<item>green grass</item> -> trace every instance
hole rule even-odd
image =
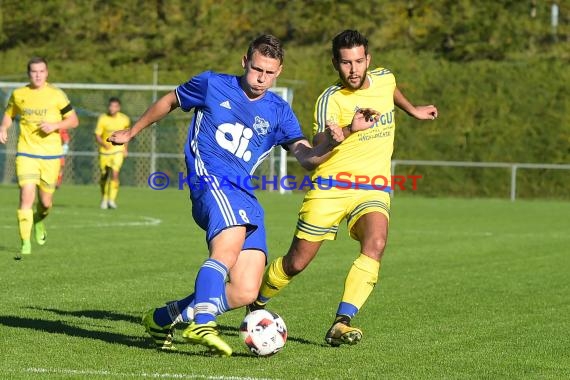
[[[401,196],[394,198],[390,237],[379,284],[353,323],[364,330],[364,339],[358,346],[330,348],[322,340],[336,309],[348,267],[359,249],[342,228],[337,241],[327,243],[309,268],[269,305],[286,319],[290,338],[283,352],[271,358],[252,358],[240,341],[236,329],[245,312],[240,309],[218,318],[224,334],[236,353],[233,358],[213,358],[203,355],[203,348],[179,343],[180,353],[168,354],[155,351],[144,335],[138,319],[144,310],[191,293],[196,270],[207,254],[203,233],[191,220],[191,210],[186,191],[123,188],[120,194],[120,208],[115,211],[100,211],[97,187],[65,186],[56,193],[56,204],[47,221],[49,240],[45,247],[33,246],[33,254],[17,262],[13,258],[19,244],[16,227],[17,187],[0,187],[0,338],[1,348],[0,378],[136,378],[149,377],[203,379],[256,378],[291,379],[466,378],[568,378],[570,374],[570,278],[570,203],[549,201],[507,201],[488,199],[431,199]],[[271,258],[284,253],[289,245],[302,195],[259,194],[266,209]]]

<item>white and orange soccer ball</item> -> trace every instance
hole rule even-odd
[[[270,356],[282,350],[287,340],[287,329],[284,320],[276,313],[263,309],[256,310],[246,315],[240,327],[240,336],[250,351],[258,356]]]

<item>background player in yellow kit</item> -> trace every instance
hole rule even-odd
[[[333,65],[340,78],[339,82],[329,87],[321,94],[316,103],[314,133],[315,145],[321,139],[326,123],[336,122],[341,126],[349,125],[356,108],[372,108],[379,112],[380,118],[372,128],[354,133],[345,127],[346,140],[334,149],[331,158],[318,166],[313,175],[314,189],[307,192],[302,205],[294,238],[287,254],[274,260],[266,270],[258,298],[249,308],[254,309],[262,307],[311,262],[324,240],[335,240],[340,221],[346,218],[350,236],[360,242],[360,253],[350,269],[345,282],[344,292],[333,323],[324,339],[331,345],[354,344],[361,340],[363,331],[350,325],[351,321],[371,293],[378,279],[380,264],[387,238],[390,204],[391,159],[395,133],[394,104],[417,119],[432,120],[438,116],[436,106],[413,106],[396,87],[395,77],[388,69],[380,68],[368,71],[371,57],[368,52],[368,40],[355,30],[346,30],[334,38],[332,43]],[[379,176],[385,179],[385,186],[359,183],[358,178],[371,178]]]
[[[105,209],[109,208],[113,209],[117,208],[116,200],[119,187],[119,173],[124,160],[128,153],[127,149],[127,145],[114,145],[107,141],[107,138],[111,136],[114,132],[121,130],[128,129],[130,125],[130,118],[121,112],[121,103],[119,98],[115,97],[110,97],[108,104],[108,112],[99,116],[95,131],[95,135],[96,141],[99,146],[99,165],[101,173],[100,182],[101,194],[102,198],[100,208]]]
[[[48,214],[52,204],[53,194],[56,188],[63,148],[59,131],[77,127],[79,123],[77,116],[64,92],[47,82],[48,74],[47,60],[40,57],[34,57],[28,63],[27,67],[30,84],[14,90],[7,105],[0,127],[0,143],[5,144],[8,138],[8,130],[16,116],[20,116],[16,163],[16,172],[20,189],[20,202],[17,214],[20,234],[22,242],[20,254],[31,254],[30,238],[33,226],[36,240],[39,245],[45,245],[47,234],[43,221]],[[36,194],[36,187],[39,187],[39,196],[35,214],[32,209]]]

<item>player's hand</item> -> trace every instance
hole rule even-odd
[[[53,123],[49,123],[44,121],[42,121],[39,125],[41,131],[46,134],[49,134],[57,130],[58,129],[57,125]]]
[[[8,132],[5,128],[1,127],[0,128],[0,143],[5,144],[7,143],[8,139]]]
[[[326,122],[325,128],[325,132],[329,141],[329,144],[333,146],[337,146],[338,145],[345,139],[343,131],[341,127],[339,127],[337,123],[330,120]]]
[[[365,130],[373,126],[379,119],[380,113],[370,108],[362,108],[357,110],[353,117],[350,128],[351,132],[355,132]]]
[[[126,129],[124,130],[116,131],[109,137],[107,139],[108,142],[112,143],[112,145],[122,145],[127,143],[131,140],[132,136],[131,137],[130,129]]]
[[[420,120],[435,120],[438,116],[438,112],[437,108],[433,105],[429,105],[425,106],[416,106],[412,114],[414,117]]]

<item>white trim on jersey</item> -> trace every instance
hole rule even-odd
[[[198,147],[198,136],[203,115],[202,110],[197,110],[196,114],[195,131],[194,137],[191,142],[192,149],[196,156],[195,165],[196,173],[200,176],[204,176],[204,178],[211,178],[214,183],[213,184],[207,183],[206,186],[211,186],[211,190],[214,197],[223,216],[227,226],[238,225],[237,221],[230,204],[229,200],[220,188],[217,178],[213,176],[209,176],[200,155]]]
[[[264,152],[264,153],[260,155],[256,163],[252,168],[249,174],[252,175],[253,175],[258,166],[261,164],[270,153],[273,150],[274,146],[268,150]]]

